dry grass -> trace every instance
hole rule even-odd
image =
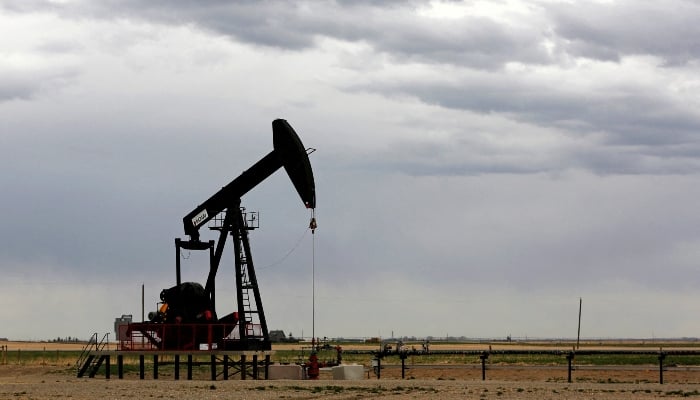
[[[481,370],[473,365],[460,368],[450,367],[412,368],[407,371],[407,379],[402,380],[400,368],[389,366],[382,371],[382,380],[377,380],[371,372],[368,379],[361,381],[332,381],[327,371],[322,372],[320,381],[209,381],[205,372],[197,381],[173,381],[173,375],[163,368],[159,380],[153,380],[149,373],[144,381],[138,380],[138,373],[128,372],[124,380],[112,379],[107,381],[103,375],[93,379],[76,377],[70,360],[57,357],[58,362],[53,362],[53,355],[72,354],[82,349],[83,345],[56,343],[0,342],[9,348],[8,365],[0,365],[0,399],[46,399],[65,398],[76,400],[101,398],[110,399],[150,398],[261,399],[297,399],[308,398],[357,399],[373,397],[389,397],[393,399],[552,399],[644,399],[690,397],[700,398],[700,371],[675,370],[666,372],[664,385],[658,384],[658,370],[653,366],[632,370],[574,370],[572,383],[567,383],[567,369],[562,367],[536,368],[525,366],[489,366],[486,382],[481,380]],[[519,344],[491,343],[492,350],[507,349],[571,349],[570,344],[558,343],[544,345],[537,343]],[[489,344],[434,344],[431,349],[487,350]],[[29,352],[34,351],[49,356],[34,358],[34,362],[14,363],[13,358],[17,350]],[[645,343],[606,343],[608,347],[658,349],[657,343],[651,346]],[[301,350],[301,344],[275,345],[275,350]],[[675,348],[697,348],[694,343],[674,343]],[[343,348],[368,349],[366,345],[357,344]],[[584,345],[600,348],[601,344],[588,343]]]
[[[273,381],[233,380],[212,382],[207,380],[175,381],[170,378],[138,380],[134,374],[123,380],[112,379],[108,381],[104,377],[78,379],[72,372],[63,367],[0,365],[0,399],[31,399],[38,400],[64,398],[73,400],[102,399],[139,399],[148,398],[171,399],[195,398],[200,399],[249,399],[253,400],[274,399],[356,399],[386,397],[393,399],[437,399],[441,400],[462,399],[643,399],[692,397],[700,396],[700,384],[663,384],[644,382],[600,382],[578,381],[570,384],[561,379],[555,380],[543,380],[541,376],[530,376],[528,380],[510,380],[506,374],[483,381],[473,376],[410,379],[402,380],[391,377],[382,380],[344,381],[321,380],[315,381]]]

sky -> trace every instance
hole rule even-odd
[[[115,318],[127,313],[141,319],[141,287],[145,289],[146,313],[156,308],[160,290],[175,285],[175,238],[185,238],[181,218],[272,150],[272,120],[286,118],[308,148],[316,182],[318,230],[308,230],[310,216],[285,173],[280,170],[241,198],[244,208],[260,212],[260,228],[250,233],[252,252],[268,326],[301,337],[370,337],[575,338],[582,299],[581,338],[663,338],[700,337],[700,216],[697,211],[700,184],[700,4],[692,1],[345,1],[37,0],[0,0],[0,211],[0,337],[38,340],[112,332]],[[217,277],[217,310],[221,315],[235,309],[232,251],[230,244]],[[204,283],[208,269],[205,256],[190,252],[182,258],[183,280]]]

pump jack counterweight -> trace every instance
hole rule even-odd
[[[269,334],[251,253],[248,231],[255,228],[248,225],[245,209],[241,207],[241,197],[281,168],[285,169],[304,205],[312,210],[311,230],[317,228],[313,214],[316,204],[314,178],[307,152],[293,128],[284,119],[273,120],[273,151],[268,154],[189,213],[183,219],[184,232],[190,240],[175,239],[176,253],[176,285],[161,292],[160,297],[162,304],[156,312],[149,313],[149,322],[130,324],[127,335],[146,339],[153,350],[191,350],[208,343],[209,349],[252,351],[271,349]],[[236,292],[236,311],[219,318],[216,312],[215,280],[229,235],[234,243],[234,260]],[[209,271],[205,286],[195,282],[181,282],[180,255],[182,249],[209,251]],[[219,231],[218,240],[200,241],[199,229],[214,217],[221,225],[209,228]]]

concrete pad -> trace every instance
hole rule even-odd
[[[364,365],[341,365],[332,368],[333,380],[360,380],[364,379]]]
[[[268,366],[268,379],[273,380],[301,380],[303,376],[303,371],[301,365],[286,365],[274,364]]]

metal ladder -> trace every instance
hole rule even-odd
[[[240,320],[240,323],[245,323],[246,338],[259,339],[263,337],[255,334],[255,328],[254,324],[260,320],[258,316],[259,312],[257,309],[253,309],[250,297],[250,290],[256,290],[248,275],[248,261],[242,245],[241,247],[241,251],[239,255],[241,264],[241,280],[242,284],[241,289],[243,309],[244,309],[244,314]]]
[[[77,377],[83,377],[89,370],[89,377],[93,378],[106,358],[106,356],[102,354],[99,358],[93,352],[103,351],[106,346],[108,346],[109,340],[109,333],[105,333],[101,340],[98,343],[98,333],[94,333],[88,342],[84,347],[76,363]]]

